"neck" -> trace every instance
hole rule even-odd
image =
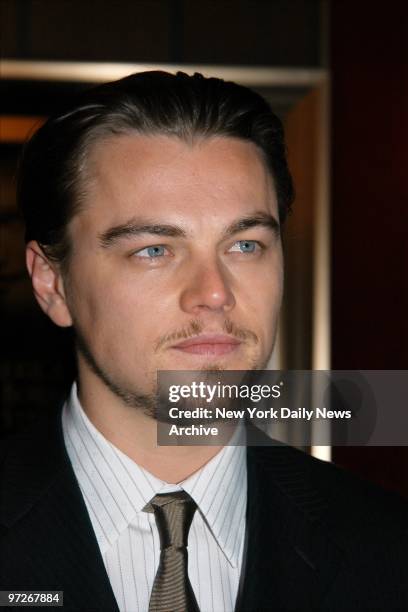
[[[88,418],[100,433],[115,446],[140,466],[158,478],[168,483],[176,484],[184,480],[203,466],[221,450],[222,446],[159,446],[157,442],[157,421],[146,414],[142,407],[128,406],[92,373],[86,376],[79,374],[78,397],[82,407]]]

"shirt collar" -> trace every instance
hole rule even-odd
[[[245,433],[243,428],[236,431],[229,445],[225,447],[204,466],[184,481],[180,485],[194,500],[223,552],[233,567],[237,567],[240,555],[240,544],[243,540],[241,536],[245,526],[245,516],[247,496],[247,469],[246,460]]]
[[[168,484],[141,467],[106,439],[88,418],[79,402],[75,382],[62,413],[63,432],[67,451],[90,514],[99,546],[103,555],[115,543],[122,532],[128,527],[135,517],[156,494],[183,489],[192,497],[221,549],[234,568],[238,565],[240,535],[245,525],[245,515],[247,490],[245,446],[226,446],[204,466],[178,485]],[[237,431],[231,442],[243,444],[242,431]]]

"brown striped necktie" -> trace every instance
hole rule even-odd
[[[188,555],[187,546],[189,529],[196,509],[196,504],[186,492],[182,491],[165,494],[157,494],[144,509],[154,513],[159,533],[161,550],[159,566],[154,581],[149,604],[149,612],[199,612],[198,605],[188,577]]]

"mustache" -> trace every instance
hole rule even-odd
[[[155,352],[161,349],[164,345],[176,342],[180,340],[185,340],[201,334],[205,331],[205,324],[198,319],[195,319],[186,326],[180,329],[162,336],[159,338],[154,347]],[[227,334],[241,341],[253,341],[256,345],[259,341],[258,336],[251,330],[236,325],[233,321],[226,319],[222,325],[222,331]]]

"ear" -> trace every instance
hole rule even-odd
[[[39,245],[36,241],[30,241],[26,246],[26,265],[32,281],[33,290],[36,298],[41,308],[57,326],[68,327],[72,325],[72,319],[66,303],[65,293],[63,279],[60,271],[57,265],[48,259]]]

